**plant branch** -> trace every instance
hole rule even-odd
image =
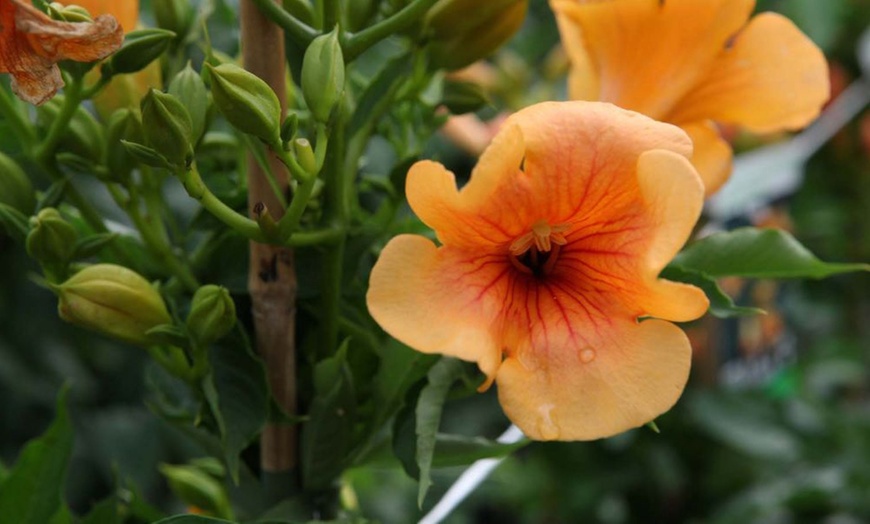
[[[398,12],[386,19],[349,37],[343,47],[344,58],[348,63],[374,45],[388,37],[410,27],[416,21],[423,17],[428,10],[435,4],[438,0],[415,0]]]
[[[272,22],[280,27],[299,45],[304,48],[308,46],[312,40],[320,34],[317,30],[309,26],[300,20],[292,16],[282,8],[280,4],[272,0],[249,0],[259,9],[263,16],[267,18]]]

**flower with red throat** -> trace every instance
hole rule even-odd
[[[605,101],[682,127],[693,140],[695,152],[692,161],[704,181],[708,195],[717,190],[731,173],[732,148],[720,137],[714,122],[737,124],[757,134],[801,128],[815,119],[830,94],[826,61],[820,50],[788,19],[775,13],[762,13],[749,20],[756,0],[550,0],[558,20],[562,39],[572,66],[569,78],[569,94],[572,99]]]
[[[708,302],[701,289],[657,277],[688,238],[700,214],[704,192],[702,182],[688,159],[693,146],[681,129],[605,103],[576,101],[535,104],[512,115],[480,159],[467,184],[458,191],[453,174],[430,160],[416,163],[409,172],[406,187],[409,204],[419,218],[436,232],[440,246],[419,235],[400,235],[389,241],[372,271],[367,301],[372,317],[391,335],[420,352],[438,353],[475,362],[488,377],[484,387],[496,381],[501,405],[510,419],[534,439],[586,440],[609,436],[648,422],[674,405],[687,380],[692,350],[683,331],[669,321],[692,321],[706,311]]]
[[[12,77],[11,87],[14,93],[23,100],[38,105],[47,101],[64,85],[57,63],[62,60],[89,62],[101,59],[115,51],[122,43],[123,31],[115,18],[107,15],[96,17],[92,23],[72,23],[53,20],[27,2],[20,0],[0,0],[0,73],[10,73]]]

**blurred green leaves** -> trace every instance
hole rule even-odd
[[[55,420],[43,435],[29,442],[21,453],[15,466],[0,486],[0,516],[15,516],[17,524],[45,524],[57,518],[61,522],[68,521],[68,511],[63,500],[63,491],[68,463],[72,452],[73,442],[73,432],[66,405],[67,388],[63,388],[60,394],[57,403]]]

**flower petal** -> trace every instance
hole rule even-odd
[[[7,72],[12,74],[11,88],[16,95],[26,101],[38,105],[52,97],[63,84],[56,62],[62,60],[91,61],[103,58],[119,47],[123,39],[123,32],[115,19],[109,16],[97,17],[93,23],[71,23],[55,21],[29,4],[16,0],[4,0],[0,5],[0,72]]]
[[[598,336],[588,324],[577,324],[576,330],[587,335],[587,339],[561,340],[565,345],[556,345],[534,357],[526,357],[525,361],[512,357],[503,361],[496,378],[500,403],[509,418],[530,438],[538,440],[589,440],[607,437],[644,424],[670,409],[679,397],[687,381],[691,359],[691,349],[688,339],[678,327],[662,320],[648,320],[639,324],[625,319],[610,319],[607,331]]]
[[[694,152],[691,160],[704,184],[707,197],[716,192],[727,180],[732,170],[732,161],[733,155],[730,145],[720,135],[714,123],[710,121],[703,121],[681,126],[691,139],[694,146]]]
[[[600,89],[594,99],[605,101],[661,119],[665,118],[679,101],[707,72],[710,65],[728,41],[746,22],[754,6],[755,0],[666,0],[627,0],[590,2],[579,2],[575,0],[554,0],[552,4],[557,13],[577,24],[587,50],[598,72]],[[576,56],[575,52],[569,50],[569,56]]]
[[[671,116],[671,121],[679,124],[707,119],[740,124],[755,132],[761,133],[803,127],[817,116],[830,93],[829,79],[825,58],[819,49],[788,19],[775,13],[764,13],[755,17],[736,37],[732,46],[721,54],[701,84],[692,90],[680,104],[678,111]]]
[[[504,276],[509,270],[504,260],[482,257],[477,253],[464,253],[456,249],[438,248],[428,239],[414,235],[401,235],[392,239],[383,250],[371,274],[367,300],[369,310],[373,317],[391,336],[421,352],[438,353],[476,362],[488,376],[493,376],[500,360],[501,349],[497,344],[492,330],[504,296]]]
[[[657,279],[658,275],[680,250],[689,238],[703,208],[704,187],[689,161],[681,156],[665,150],[653,150],[642,154],[638,161],[638,182],[646,204],[648,214],[653,222],[650,243],[646,253],[646,288],[636,294],[637,303],[649,316],[676,321],[687,321],[696,319],[705,313],[709,305],[708,299],[702,290],[693,286]]]

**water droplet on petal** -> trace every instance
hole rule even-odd
[[[540,417],[537,422],[537,429],[542,440],[554,440],[558,439],[560,435],[560,431],[556,421],[555,416],[552,412],[555,406],[552,404],[545,404],[538,408],[538,410]]]
[[[596,353],[594,349],[590,348],[586,348],[581,350],[579,354],[580,361],[583,363],[589,363],[593,361],[596,357]]]

